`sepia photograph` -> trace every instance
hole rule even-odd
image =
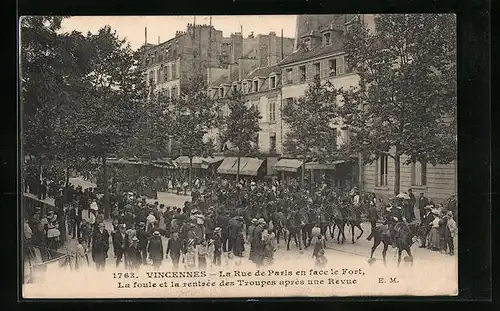
[[[22,16],[19,20],[19,95],[22,201],[19,224],[22,228],[22,298],[236,298],[384,296],[458,296],[457,79],[457,23],[455,14],[325,14],[313,15],[113,16]]]

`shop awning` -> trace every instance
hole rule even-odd
[[[260,159],[256,158],[245,158],[245,164],[242,168],[240,164],[240,175],[257,176],[258,172],[259,169],[264,161]]]
[[[216,156],[214,157],[209,157],[203,158],[204,161],[210,164],[216,163],[224,160],[224,157],[222,156]]]
[[[121,158],[120,159],[112,158],[107,158],[106,160],[107,164],[115,164],[134,165],[139,165],[148,164],[141,161],[135,160],[129,160]]]
[[[306,171],[307,170],[334,170],[336,165],[343,163],[344,163],[344,160],[337,160],[332,162],[323,164],[316,162],[310,162],[305,164]]]
[[[257,176],[259,169],[264,161],[260,159],[256,158],[240,157],[240,175],[253,176]],[[230,158],[225,158],[221,165],[219,167],[217,171],[220,174],[230,174],[237,175],[237,166],[238,166],[236,157],[232,157]]]
[[[180,156],[174,160],[178,167],[182,168],[189,169],[190,165],[190,160],[188,156]],[[192,160],[192,168],[196,168],[207,169],[208,167],[208,163],[204,161],[204,158],[195,156]]]
[[[297,159],[280,159],[277,163],[273,165],[273,169],[277,171],[286,172],[297,172],[298,168],[302,166],[302,161]]]
[[[217,173],[222,174],[232,174],[231,172],[233,169],[234,168],[232,167],[237,165],[237,158],[235,157],[227,157],[225,158],[224,158],[220,166],[218,167],[217,172]],[[236,168],[234,169],[235,171],[236,169]],[[241,160],[240,163],[241,165]]]

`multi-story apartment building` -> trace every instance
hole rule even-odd
[[[349,28],[353,21],[359,18],[372,31],[376,31],[375,15],[371,14],[363,15],[333,15],[299,16],[297,20],[297,51],[289,56],[279,63],[282,73],[282,91],[283,103],[298,97],[303,96],[309,82],[315,75],[319,75],[322,79],[329,79],[336,86],[346,88],[357,85],[359,81],[359,77],[348,69],[348,56],[344,52],[342,46],[342,37]],[[418,162],[410,165],[400,165],[400,188],[402,192],[412,187],[414,194],[422,193],[437,202],[444,200],[456,192],[456,161],[446,165],[433,165]],[[326,171],[330,170],[343,171],[342,173],[357,182],[362,191],[375,193],[380,197],[385,199],[393,194],[395,175],[395,166],[394,161],[386,156],[380,156],[375,163],[363,165],[358,163],[357,167],[348,168],[340,164],[328,166],[324,165],[305,164],[312,171],[316,168]],[[349,137],[349,129],[338,125],[339,134],[337,144],[348,143]],[[284,123],[282,134],[277,136],[277,151],[282,154],[283,141],[279,139],[286,136],[287,127]],[[402,157],[401,162],[407,160]]]

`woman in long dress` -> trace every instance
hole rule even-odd
[[[429,233],[429,241],[428,246],[431,250],[435,251],[439,251],[441,248],[441,241],[439,229],[441,219],[438,211],[433,210],[433,214],[435,214],[435,218],[432,222],[431,225],[431,229]]]

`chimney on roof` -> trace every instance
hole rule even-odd
[[[145,45],[147,45],[147,27],[145,27]]]

